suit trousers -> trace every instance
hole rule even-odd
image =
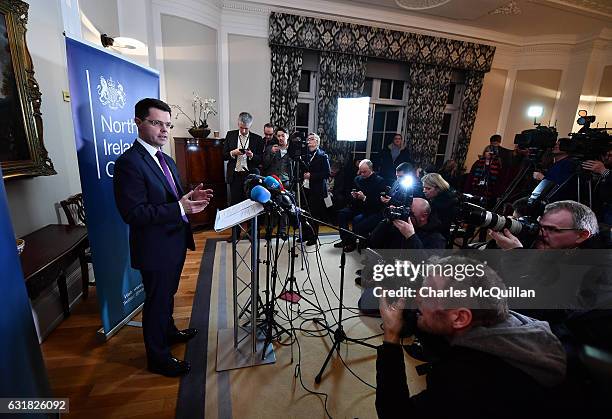
[[[379,213],[367,214],[359,212],[349,207],[346,207],[338,212],[338,223],[339,227],[349,230],[349,223],[351,223],[353,232],[367,238],[372,230],[373,230],[383,218],[382,212]],[[348,243],[354,243],[355,241],[354,237],[345,232],[341,231],[340,236],[343,242]]]
[[[168,339],[178,331],[173,319],[174,297],[177,291],[186,253],[186,249],[180,265],[163,270],[141,270],[145,294],[145,299],[143,311],[143,333],[147,357],[150,362],[163,363],[171,356]]]
[[[243,201],[247,198],[244,191],[244,183],[247,176],[251,173],[248,171],[242,171],[240,172],[234,172],[232,180],[230,183],[230,205],[234,205]]]

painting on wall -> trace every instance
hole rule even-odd
[[[26,44],[26,31],[28,4],[20,0],[5,0],[0,3],[0,161],[4,179],[22,177],[43,176],[57,174],[44,146],[42,118],[40,111],[41,95],[39,87],[34,77],[34,71],[31,57]]]

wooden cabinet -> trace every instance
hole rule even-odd
[[[227,207],[227,191],[224,174],[223,145],[224,139],[214,138],[174,138],[176,161],[181,179],[182,186],[185,191],[189,191],[200,183],[203,183],[205,188],[214,189],[214,198],[204,211],[198,214],[188,216],[194,228],[213,227],[217,210]]]

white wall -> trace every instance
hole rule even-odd
[[[193,118],[192,107],[192,97],[194,92],[204,98],[210,97],[218,99],[219,95],[218,74],[217,31],[204,25],[175,16],[161,15],[166,99],[168,103],[178,105],[189,115]],[[175,121],[175,128],[172,135],[178,137],[189,137],[187,130],[191,125],[185,116],[180,116]],[[210,115],[207,122],[211,130],[219,130],[219,116]],[[179,114],[174,109],[173,117]],[[181,28],[180,32],[175,28]]]
[[[13,227],[17,236],[22,236],[47,224],[59,222],[59,212],[56,205],[63,199],[80,191],[80,185],[70,104],[62,100],[62,90],[68,90],[65,51],[60,4],[57,0],[29,0],[29,13],[26,38],[33,61],[36,78],[42,94],[42,103],[41,108],[44,132],[44,142],[58,175],[5,181]]]
[[[270,71],[271,63],[270,50],[266,39],[248,36],[229,35],[229,90],[230,104],[229,129],[237,129],[237,117],[240,112],[246,111],[252,114],[254,118],[252,130],[256,133],[262,135],[264,124],[270,121]]]

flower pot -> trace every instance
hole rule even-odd
[[[191,127],[188,131],[190,135],[195,138],[207,138],[211,131],[209,128],[197,128]]]

